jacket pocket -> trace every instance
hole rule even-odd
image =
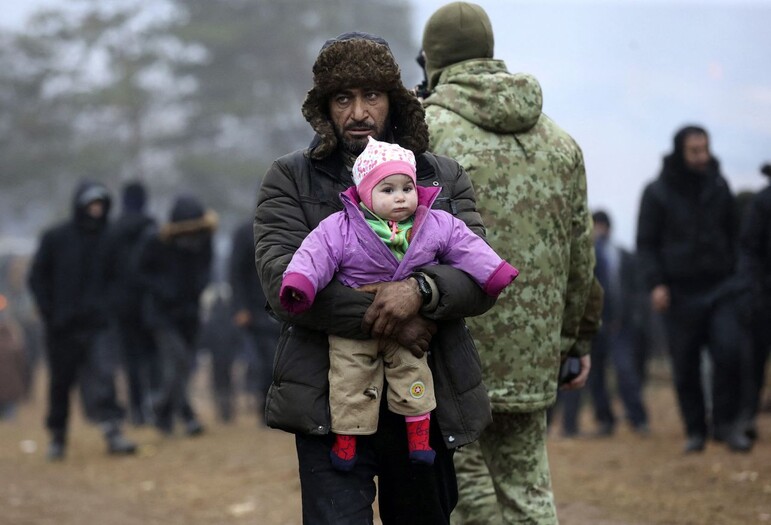
[[[273,383],[268,392],[265,410],[265,422],[270,427],[292,433],[319,435],[327,434],[330,429],[330,420],[328,406],[328,390],[320,389],[308,385],[285,381],[279,384]]]
[[[462,320],[443,324],[437,334],[441,334],[436,342],[438,347],[435,351],[432,351],[436,365],[441,368],[456,395],[460,395],[479,386],[482,382],[481,362],[474,342],[469,330]]]

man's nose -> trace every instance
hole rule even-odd
[[[357,121],[360,121],[365,119],[367,115],[366,105],[364,100],[358,97],[356,97],[353,102],[352,107],[352,118]]]

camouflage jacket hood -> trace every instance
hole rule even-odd
[[[515,133],[527,131],[535,125],[541,115],[543,100],[540,84],[533,76],[521,73],[509,74],[503,61],[492,59],[475,59],[462,62],[446,68],[440,76],[438,84],[432,94],[423,102],[426,107],[433,105],[441,106],[458,114],[480,128],[496,133]]]
[[[575,140],[541,112],[542,96],[537,81],[528,75],[507,73],[501,60],[477,59],[453,64],[442,71],[435,92],[425,100],[431,152],[456,159],[470,175],[477,197],[477,203],[487,230],[487,241],[505,260],[516,261],[520,273],[517,286],[501,294],[494,308],[482,315],[467,320],[482,359],[484,380],[495,412],[524,412],[543,409],[555,401],[560,357],[568,352],[579,354],[579,328],[593,279],[593,252],[583,156]]]

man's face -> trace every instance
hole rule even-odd
[[[609,238],[610,234],[610,230],[608,225],[601,221],[597,221],[593,223],[593,233],[592,231],[593,240],[596,241],[600,239],[605,239]]]
[[[337,93],[332,96],[329,103],[330,116],[339,142],[344,150],[351,154],[358,155],[364,150],[368,142],[368,136],[381,140],[385,139],[386,131],[389,125],[389,99],[387,93],[373,89],[351,88]]]
[[[699,133],[687,135],[684,140],[683,147],[684,162],[687,168],[692,171],[699,173],[703,173],[707,171],[711,158],[708,139],[706,135]]]
[[[99,200],[95,200],[88,204],[85,210],[87,215],[94,219],[100,219],[104,216],[105,210],[105,206],[103,201]]]

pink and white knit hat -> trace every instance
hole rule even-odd
[[[372,209],[372,191],[377,184],[390,175],[399,174],[408,175],[416,184],[416,162],[413,152],[394,144],[378,141],[370,136],[369,141],[365,149],[359,156],[353,165],[352,174],[360,199],[366,207]]]

